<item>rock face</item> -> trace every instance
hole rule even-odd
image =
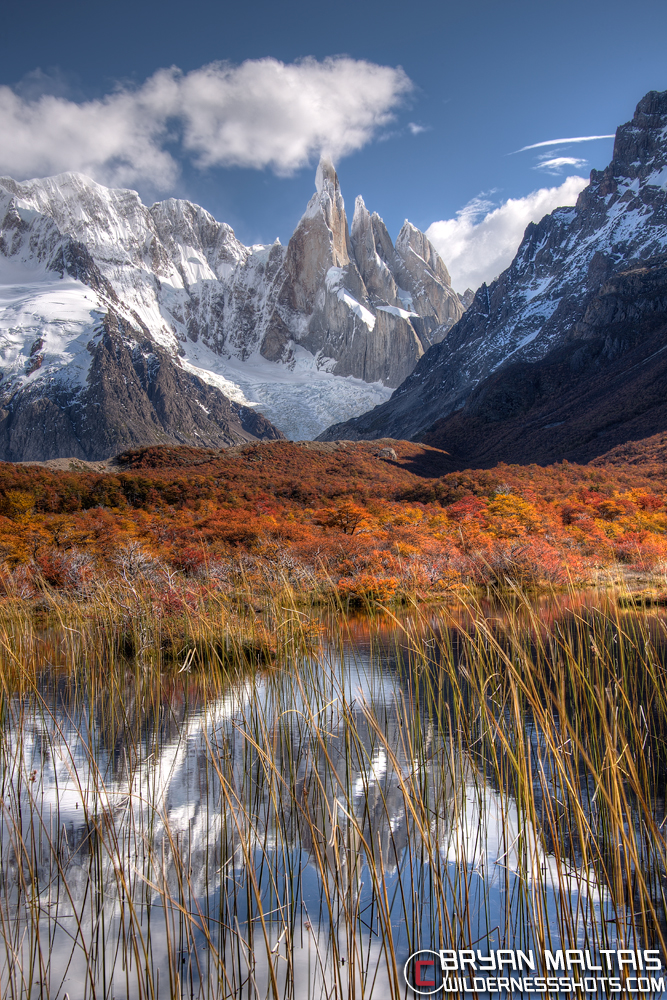
[[[406,221],[394,247],[382,220],[375,212],[371,217],[361,197],[357,199],[350,233],[336,172],[330,162],[322,159],[316,175],[316,190],[287,247],[282,285],[269,320],[270,329],[283,331],[283,352],[297,343],[319,358],[333,360],[332,372],[394,387],[407,376],[429,345],[442,339],[465,310],[460,297],[452,290],[450,278],[445,266],[425,235]]]
[[[617,130],[612,163],[603,171],[594,171],[575,208],[561,208],[528,227],[512,265],[490,286],[481,285],[467,311],[443,341],[430,349],[388,402],[354,420],[327,429],[322,439],[401,437],[428,441],[455,453],[464,464],[488,464],[499,460],[552,461],[562,457],[589,458],[667,419],[667,411],[658,398],[667,396],[667,368],[663,374],[661,352],[667,347],[666,313],[667,189],[667,93],[651,92],[638,104],[634,119]]]
[[[323,159],[317,171],[315,192],[288,245],[244,247],[230,228],[189,202],[170,199],[146,208],[134,191],[108,189],[76,173],[22,183],[0,178],[0,407],[4,415],[0,439],[0,458],[106,457],[110,449],[161,440],[215,445],[280,433],[251,409],[260,408],[294,437],[313,436],[335,417],[357,413],[398,386],[432,343],[439,341],[464,311],[461,298],[451,289],[448,272],[424,235],[406,222],[394,248],[380,217],[370,216],[359,198],[350,235],[337,175],[331,163]]]
[[[424,442],[447,449],[459,466],[492,465],[499,461],[548,463],[561,460],[587,462],[614,447],[651,436],[667,428],[667,255],[662,255],[612,276],[590,301],[572,339],[551,350],[540,361],[509,363],[480,383],[462,409],[437,422],[423,437]]]

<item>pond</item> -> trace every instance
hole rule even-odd
[[[617,959],[620,950],[665,956],[665,626],[658,609],[622,611],[612,599],[527,602],[518,597],[513,603],[377,615],[315,617],[291,608],[277,625],[282,644],[275,663],[212,670],[197,661],[196,649],[171,670],[117,656],[100,672],[85,661],[57,660],[58,634],[45,640],[45,661],[30,683],[6,683],[2,701],[2,779],[0,813],[0,984],[3,997],[94,998],[353,997],[377,1000],[414,995],[415,974],[440,989],[439,950],[457,955],[446,990],[471,991],[487,956],[505,956],[494,976],[548,975],[545,956],[569,948],[572,967],[550,972],[561,979],[581,972],[602,993],[595,965],[623,981],[637,975],[641,992],[663,992],[660,979]],[[414,952],[436,964],[415,969]],[[517,949],[533,962],[521,972]],[[481,979],[476,992],[497,989]]]

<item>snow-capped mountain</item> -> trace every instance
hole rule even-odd
[[[659,372],[667,337],[667,94],[651,92],[639,102],[633,120],[617,129],[612,163],[603,171],[593,171],[574,208],[561,208],[528,227],[512,265],[490,286],[480,286],[470,307],[444,341],[431,348],[388,402],[345,424],[333,426],[322,435],[323,439],[393,437],[426,440],[453,452],[466,461],[487,463],[499,460],[553,460],[559,457],[590,458],[622,440],[662,429],[656,407],[667,398],[667,370],[649,385],[644,374]]]
[[[357,200],[351,235],[335,170],[327,160],[319,163],[314,194],[288,245],[245,247],[229,228],[192,203],[171,199],[146,208],[134,191],[108,189],[76,173],[22,183],[0,179],[0,457],[14,460],[59,457],[102,458],[131,446],[168,441],[217,446],[263,436],[313,437],[334,419],[346,419],[387,398],[431,344],[440,340],[463,313],[462,299],[452,290],[446,268],[424,235],[406,222],[394,246],[381,219]]]

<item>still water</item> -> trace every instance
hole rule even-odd
[[[0,811],[0,983],[2,997],[91,998],[355,997],[382,1000],[409,995],[402,966],[419,949],[520,949],[541,956],[545,949],[660,948],[662,871],[651,834],[665,815],[657,763],[652,776],[651,818],[638,820],[624,807],[618,831],[609,833],[600,802],[610,793],[584,752],[576,753],[556,714],[550,730],[528,704],[499,694],[503,677],[488,668],[481,684],[470,675],[473,652],[492,648],[499,623],[476,639],[470,616],[456,623],[404,617],[328,623],[322,637],[276,665],[214,678],[191,657],[184,667],[166,672],[120,660],[94,681],[85,664],[45,664],[36,684],[3,699],[2,780]],[[582,611],[543,606],[535,618],[552,637]],[[625,842],[615,865],[611,843],[632,835],[633,857]],[[633,881],[642,870],[647,887],[642,896]]]

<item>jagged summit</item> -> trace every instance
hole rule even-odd
[[[423,257],[394,246],[379,216],[364,214],[367,237],[350,231],[334,164],[322,157],[316,176],[316,190],[287,245],[243,246],[230,227],[188,201],[171,198],[146,207],[134,190],[109,189],[75,172],[20,183],[6,177],[0,185],[0,458],[44,458],[66,455],[96,459],[135,444],[174,441],[215,445],[278,433],[257,411],[263,412],[291,437],[314,437],[333,419],[350,416],[389,396],[432,342],[444,336],[464,307],[442,276],[447,272],[423,250]]]
[[[426,235],[406,219],[400,231],[396,241],[396,248],[404,260],[408,260],[413,254],[420,258],[427,266],[435,278],[447,287],[451,287],[451,278],[444,263]]]
[[[332,161],[328,156],[322,155],[319,161],[315,178],[316,193],[320,196],[323,192],[334,196],[340,193],[340,188],[337,174]]]
[[[630,181],[637,179],[652,186],[664,186],[665,178],[659,176],[667,161],[667,146],[665,132],[665,121],[667,117],[667,91],[661,92],[651,91],[638,103],[632,121],[621,126],[617,130],[615,138],[612,162],[603,172],[591,171],[591,184],[601,183],[612,178]]]
[[[393,245],[381,219],[375,212],[372,217],[360,195],[356,198],[351,234],[357,267],[372,301],[398,307],[403,306],[394,277],[396,266],[396,257]]]
[[[388,402],[349,422],[328,428],[323,439],[391,437],[422,439],[462,454],[462,461],[495,461],[515,455],[530,461],[526,448],[529,440],[532,455],[553,460],[561,454],[595,455],[597,435],[607,448],[606,423],[617,423],[615,434],[623,435],[623,406],[653,405],[647,387],[627,395],[616,393],[616,404],[606,409],[604,377],[590,397],[589,411],[571,400],[574,385],[583,398],[595,373],[608,372],[610,386],[628,368],[628,385],[644,365],[658,365],[643,355],[642,343],[661,353],[667,343],[667,306],[664,294],[667,242],[667,91],[649,93],[639,102],[633,119],[617,129],[612,161],[604,171],[593,171],[574,208],[559,208],[536,224],[530,223],[512,264],[497,280],[478,289],[469,308],[443,341],[430,349]],[[422,239],[404,227],[395,244],[406,259],[406,246],[422,256],[442,282],[444,278],[437,261],[432,265]],[[536,426],[529,433],[530,413],[535,413]],[[658,395],[667,396],[667,384],[663,381]]]
[[[319,219],[329,232],[329,240],[331,244],[332,256],[336,266],[343,266],[349,262],[350,247],[348,227],[344,203],[337,174],[331,161],[326,158],[321,158],[316,173],[316,192],[311,199],[299,225],[300,226],[308,219]]]
[[[331,162],[323,158],[318,169],[316,191],[287,248],[286,269],[290,279],[279,297],[278,308],[285,332],[282,351],[290,351],[286,333],[304,324],[298,342],[318,357],[336,358],[333,372],[395,387],[412,368],[427,348],[444,337],[463,311],[462,302],[452,289],[446,270],[427,238],[412,226],[404,235],[402,244],[394,246],[379,215],[370,215],[361,197],[357,198],[350,232],[337,176]],[[424,256],[413,250],[413,242]]]

